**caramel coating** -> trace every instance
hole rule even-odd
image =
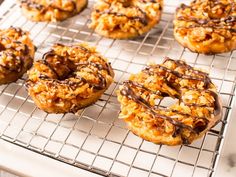
[[[226,52],[229,52],[236,49],[236,0],[195,0],[188,6],[183,4],[177,9],[174,22],[174,35],[176,39],[180,44],[194,52],[202,53],[207,54],[214,54]]]
[[[33,21],[61,21],[73,16],[81,12],[87,5],[88,1],[86,0],[18,0],[20,4],[22,11],[23,14],[29,19]]]
[[[164,62],[160,65],[152,64],[148,66],[138,74],[131,75],[128,81],[126,81],[122,84],[117,92],[118,100],[121,104],[121,109],[120,118],[124,119],[131,131],[146,140],[159,144],[174,145],[189,144],[198,138],[202,136],[221,119],[222,111],[222,106],[214,85],[209,78],[208,74],[202,71],[196,69],[188,65],[183,61],[166,58]],[[178,100],[175,103],[168,107],[162,109],[159,104],[167,97],[171,97]]]
[[[99,34],[106,37],[117,39],[121,39],[132,38],[143,34],[147,32],[152,28],[160,21],[163,4],[163,0],[113,0],[115,1],[107,0],[98,0],[94,7],[93,11],[91,15],[91,24],[88,26],[93,29]]]
[[[62,44],[55,44],[52,48],[52,50],[44,54],[43,59],[35,62],[32,68],[28,73],[28,79],[26,83],[27,88],[30,95],[39,108],[49,113],[64,113],[71,112],[76,113],[80,109],[85,107],[97,101],[113,81],[114,74],[112,68],[105,58],[104,58],[98,53],[94,47],[91,47],[86,44],[76,44],[71,46],[67,46]]]
[[[18,28],[11,27],[8,29],[0,30],[0,85],[10,83],[15,81],[18,79],[32,66],[34,54],[35,52],[35,48],[30,38],[29,37],[29,33]]]

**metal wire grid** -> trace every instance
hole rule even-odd
[[[115,81],[102,97],[93,105],[80,111],[77,115],[69,114],[47,114],[35,107],[33,102],[28,95],[24,85],[24,78],[20,79],[16,82],[8,85],[0,86],[0,138],[28,149],[67,163],[102,175],[127,176],[171,176],[175,177],[184,175],[186,176],[212,176],[214,172],[221,148],[230,113],[235,91],[236,60],[235,53],[231,53],[212,56],[206,56],[192,53],[178,45],[173,38],[173,28],[172,24],[173,14],[169,13],[164,13],[162,20],[155,28],[144,36],[133,40],[114,40],[103,38],[96,34],[87,27],[89,20],[89,16],[93,2],[90,1],[89,7],[79,15],[63,22],[59,23],[34,23],[26,20],[20,13],[19,7],[13,1],[0,18],[0,27],[5,28],[12,25],[20,27],[31,32],[31,36],[38,49],[36,58],[40,58],[45,51],[55,42],[69,43],[85,41],[96,46],[101,53],[110,60],[115,71]],[[184,59],[193,66],[204,68],[209,71],[213,81],[217,86],[223,100],[224,109],[222,121],[202,138],[190,145],[185,145],[173,147],[158,145],[145,141],[135,136],[127,130],[123,121],[118,119],[119,107],[115,93],[118,87],[130,74],[138,71],[144,67],[146,63],[153,61],[157,63],[161,63],[163,56],[168,56],[177,59]],[[169,104],[163,102],[162,105]]]

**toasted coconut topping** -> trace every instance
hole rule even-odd
[[[196,69],[187,64],[183,61],[166,58],[162,64],[153,64],[147,67],[139,73],[135,75],[131,75],[129,80],[124,82],[117,93],[118,95],[118,100],[122,103],[120,116],[128,122],[133,122],[131,126],[135,126],[135,122],[143,122],[144,126],[154,130],[165,136],[175,137],[180,136],[182,143],[189,144],[193,139],[193,137],[197,136],[209,128],[208,124],[214,120],[215,123],[219,121],[213,118],[219,116],[222,108],[214,85],[211,81],[207,73]],[[161,108],[159,104],[166,97],[171,97],[179,100],[175,103],[167,108]]]
[[[212,53],[216,53],[227,52],[235,49],[236,47],[236,1],[234,0],[195,0],[189,6],[182,4],[177,10],[174,22],[174,29],[176,36],[180,36],[183,40],[187,38],[193,47],[189,47],[192,51],[194,47],[197,48],[199,43],[207,47],[214,44],[214,49],[207,51],[203,49],[196,49],[195,51],[208,54]],[[200,51],[203,50],[204,52]]]
[[[26,71],[28,69],[32,66],[33,57],[34,57],[35,48],[30,38],[29,37],[29,33],[24,31],[19,28],[10,27],[9,29],[0,30],[0,84],[12,82],[16,80],[23,75]]]
[[[99,0],[95,5],[91,17],[92,21],[90,25],[91,28],[97,30],[95,31],[107,32],[107,34],[114,32],[127,33],[136,34],[136,33],[140,35],[146,32],[146,27],[150,25],[149,29],[155,25],[160,19],[162,8],[162,0],[117,0],[113,1],[109,0]]]
[[[60,21],[79,13],[87,4],[87,0],[18,0],[20,5],[22,9],[23,14],[29,19],[35,21]]]
[[[65,107],[69,109],[67,112],[72,112],[72,107],[80,105],[80,100],[81,102],[85,99],[93,98],[94,94],[105,90],[111,83],[113,79],[114,74],[112,69],[109,63],[107,63],[107,60],[97,53],[95,49],[85,44],[78,44],[70,46],[66,46],[62,44],[55,44],[52,48],[52,50],[44,54],[43,59],[38,61],[34,63],[34,67],[30,70],[29,75],[27,82],[27,86],[31,95],[38,97],[41,103],[45,102],[45,104],[49,102],[53,104],[69,104]]]

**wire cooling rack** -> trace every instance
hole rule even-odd
[[[28,21],[21,15],[19,7],[15,1],[7,1],[0,7],[0,28],[6,28],[12,25],[30,31],[33,41],[38,48],[36,59],[40,58],[54,42],[68,43],[81,42],[85,41],[97,47],[102,54],[109,59],[115,71],[115,81],[101,98],[94,104],[80,111],[77,115],[71,114],[47,114],[35,107],[24,86],[24,77],[15,83],[0,86],[0,138],[41,154],[80,168],[104,175],[119,176],[160,176],[185,177],[194,176],[198,177],[213,176],[223,142],[234,97],[236,81],[236,52],[212,56],[207,56],[193,53],[177,44],[173,37],[173,13],[164,13],[160,24],[144,36],[130,40],[114,40],[101,37],[87,27],[90,13],[93,2],[89,1],[89,6],[79,15],[59,23],[36,23]],[[213,81],[217,86],[223,101],[223,116],[222,121],[202,138],[192,144],[173,147],[158,145],[145,141],[137,137],[127,130],[124,123],[118,117],[120,106],[117,101],[115,91],[118,87],[131,73],[135,73],[141,70],[147,62],[153,62],[160,63],[165,55],[177,59],[184,59],[190,64],[196,67],[200,67],[209,71]],[[174,12],[175,7],[167,5],[166,10]]]

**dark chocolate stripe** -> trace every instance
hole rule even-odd
[[[107,65],[103,66],[102,64],[93,62],[79,62],[81,63],[77,63],[75,64],[79,67],[83,67],[92,66],[98,69],[99,70],[104,70],[108,72],[109,73],[110,73],[109,69]]]
[[[54,68],[52,67],[50,63],[48,63],[47,58],[48,57],[53,57],[57,54],[53,53],[55,52],[51,50],[52,51],[47,52],[43,55],[42,60],[38,61],[49,67],[49,69],[58,77],[56,78],[60,78],[58,74]]]
[[[140,2],[147,3],[159,3],[155,0],[139,0]]]
[[[158,106],[151,106],[149,102],[146,100],[150,99],[147,96],[144,100],[141,96],[142,93],[138,91],[137,94],[133,89],[137,88],[137,87],[149,92],[152,93],[165,97],[167,95],[163,95],[163,93],[154,92],[148,88],[144,87],[142,84],[129,80],[130,81],[126,81],[123,83],[123,87],[120,91],[120,94],[130,99],[146,108],[156,117],[161,118],[168,121],[177,127],[174,128],[176,129],[173,135],[173,137],[178,135],[179,133],[183,141],[187,143],[187,139],[181,134],[183,128],[185,128],[193,132],[198,134],[207,128],[209,121],[206,117],[203,117],[193,116],[189,114],[173,109],[168,110],[168,109],[162,110],[169,112],[167,111],[175,112],[179,115],[181,115],[187,117],[191,117],[194,121],[193,128],[177,120],[175,120],[170,116],[163,115],[156,112],[156,111],[161,110]],[[193,71],[205,77],[203,78],[196,78],[194,77],[189,79],[198,79],[202,80],[206,78],[210,79],[207,73],[200,71],[194,70],[193,66],[187,65],[184,61],[178,60],[173,60],[169,58],[166,58],[164,62],[164,63],[169,60],[173,62],[178,66],[183,66],[188,69]],[[215,100],[214,105],[214,115],[219,115],[221,111],[221,106],[219,101],[218,94],[211,90],[200,89],[196,88],[192,88],[189,90],[195,90],[201,92],[205,92],[210,93],[212,97],[213,96]],[[183,78],[184,75],[164,67],[164,71],[165,70],[170,73],[174,72],[175,75],[179,78]],[[206,107],[205,105],[191,104],[185,104],[179,97],[179,101],[183,103],[187,106],[202,107]],[[181,87],[181,89],[176,91],[181,95],[184,88]],[[142,72],[146,72],[145,68]],[[156,66],[159,68],[160,66],[161,65]],[[160,75],[160,78],[164,76]],[[153,72],[152,74],[156,71],[151,71]],[[161,74],[159,73],[157,72],[156,74]],[[152,72],[148,72],[149,74]],[[211,83],[211,81],[208,82]],[[176,90],[176,88],[173,89]]]
[[[21,29],[22,28],[16,27],[11,26],[9,29],[13,29],[14,30],[21,36],[25,35],[27,33]]]
[[[41,10],[46,7],[42,5],[31,0],[22,0],[20,1],[21,5],[26,5],[27,7],[39,10]]]
[[[193,116],[189,114],[181,112],[177,110],[173,109],[169,110],[172,112],[175,112],[179,114],[187,117],[191,116],[191,118],[195,119],[195,120],[199,119],[203,119],[204,121],[209,122],[209,120],[205,117],[203,117]]]
[[[22,70],[24,62],[23,61],[22,57],[18,56],[17,57],[14,53],[10,52],[4,52],[4,54],[8,57],[10,57],[14,60],[18,60],[19,62],[19,63],[16,68],[13,69],[11,66],[7,66],[2,64],[0,64],[0,68],[1,67],[7,70],[20,73]],[[2,56],[2,53],[0,53],[0,60]]]
[[[156,95],[161,96],[159,97],[165,96],[165,93],[163,93],[160,91],[156,91],[156,92],[152,90],[151,90],[143,85],[137,82],[136,82],[130,80],[123,82],[131,85],[135,87],[140,87],[138,88],[144,89],[144,90]]]
[[[217,19],[203,19],[192,17],[187,17],[187,18],[182,16],[177,18],[177,20],[180,20],[190,22],[194,22],[199,24],[200,25],[205,25],[212,22],[215,23],[222,23],[220,22],[228,23],[232,23],[236,22],[236,16],[233,16],[231,15],[225,18]],[[217,24],[212,24],[212,26],[216,25]]]
[[[66,85],[68,85],[70,88],[75,89],[79,86],[87,82],[84,78],[80,77],[80,78],[78,77],[76,78],[81,80],[79,81],[72,81],[68,79],[64,80],[58,80],[47,77],[49,76],[43,75],[41,74],[39,77],[40,79],[48,81],[51,81],[51,83]],[[26,85],[27,89],[31,84],[35,83],[31,80],[27,80]]]
[[[155,92],[147,88],[141,84],[130,80],[123,82],[128,85],[132,88],[133,87],[138,87],[143,89],[153,94],[155,94],[162,97],[162,96],[166,96],[165,94],[167,93],[162,93],[162,92],[158,90],[158,92]],[[187,114],[180,112],[176,110],[172,110],[170,111],[177,112],[182,115],[189,116],[190,116],[189,114]],[[201,118],[207,121],[208,121],[208,119],[204,117],[199,117],[193,116],[191,115],[194,118],[197,119],[197,118]],[[207,106],[203,105],[205,106],[196,105],[198,104],[194,105],[189,105],[185,104],[185,105],[190,106],[205,107]],[[210,93],[215,94],[215,92],[209,90]],[[154,105],[153,109],[156,109],[154,110],[158,109],[158,107],[156,108]],[[199,89],[195,89],[193,90],[197,90]],[[204,91],[206,90],[202,90],[200,91]]]
[[[150,69],[154,68],[158,68],[163,70],[176,76],[177,77],[182,79],[195,80],[204,82],[204,85],[207,87],[210,81],[209,81],[208,77],[201,78],[192,76],[190,75],[185,75],[173,70],[169,69],[166,67],[159,65],[154,65],[146,67],[144,71],[148,73],[149,73]]]
[[[150,112],[156,116],[156,117],[161,118],[168,121],[174,125],[179,127],[181,128],[185,128],[195,133],[197,133],[193,128],[189,126],[182,123],[183,122],[176,121],[176,120],[171,118],[171,117],[160,114],[157,113],[149,103],[140,96],[136,94],[135,93],[126,82],[125,84],[124,82],[123,87],[120,91],[121,95],[122,95],[136,102],[141,104],[141,105],[149,110],[150,110]]]
[[[140,12],[142,13],[143,17],[138,16],[134,16],[130,17],[125,14],[124,14],[117,12],[112,12],[112,8],[108,9],[104,11],[100,11],[96,9],[94,10],[98,13],[102,15],[103,14],[113,15],[116,16],[121,17],[125,17],[129,19],[130,20],[137,20],[141,23],[146,26],[148,23],[148,18],[146,13],[140,8],[136,6],[133,7],[135,8]]]
[[[1,51],[5,50],[5,46],[4,45],[0,43],[0,51]]]
[[[8,44],[6,45],[4,45],[0,42],[0,52],[2,52],[1,55],[3,54],[7,56],[12,58],[12,60],[18,60],[19,62],[14,68],[10,66],[7,66],[3,64],[0,64],[1,67],[7,70],[20,73],[22,71],[25,62],[22,55],[27,56],[29,55],[29,47],[25,44],[18,40],[23,36],[26,35],[26,31],[25,33],[21,28],[13,27],[11,26],[8,30],[4,30],[7,32],[1,36],[0,37],[0,41],[4,40],[6,40]],[[13,32],[10,30],[14,30],[15,33],[18,33],[19,37],[18,35],[17,39],[12,39],[12,37],[7,36],[8,31],[9,32]],[[20,52],[20,56],[15,55],[14,51],[15,52]]]
[[[185,62],[178,60],[173,60],[167,57],[166,57],[164,61],[164,64],[167,61],[171,61],[176,63],[178,67],[180,66],[184,66],[186,68],[190,70],[194,73],[198,75],[201,75],[203,78],[196,77],[189,75],[182,74],[176,71],[170,69],[164,66],[159,65],[151,66],[145,68],[144,71],[146,70],[147,74],[149,72],[151,68],[159,68],[165,71],[174,75],[179,78],[191,80],[196,80],[204,82],[204,85],[207,89],[211,83],[211,81],[207,73],[198,70],[194,70],[194,68],[189,65],[188,66]]]
[[[93,62],[83,62],[75,64],[79,67],[77,67],[77,70],[81,70],[82,68],[92,66],[96,68],[97,68],[98,72],[97,73],[93,72],[90,72],[90,74],[92,74],[98,77],[99,79],[99,84],[95,84],[90,82],[84,78],[80,76],[73,74],[75,72],[71,70],[72,74],[72,75],[66,77],[73,77],[77,79],[80,79],[83,83],[87,83],[92,87],[97,90],[101,90],[105,88],[106,88],[107,83],[105,77],[100,74],[101,69],[102,70],[106,70],[109,74],[110,72],[110,68],[107,67],[107,64],[105,68],[102,64]],[[60,78],[57,72],[51,65],[47,60],[48,57],[55,57],[53,56],[61,57],[63,60],[64,56],[57,55],[53,50],[44,54],[42,58],[44,59],[40,60],[40,62],[41,62],[47,66],[48,66],[51,71],[56,74],[57,78],[60,79]],[[67,80],[57,80],[57,83],[72,85],[70,80],[66,79]],[[44,76],[40,76],[40,79],[47,80],[52,80],[47,77],[43,75]],[[89,50],[81,46],[77,46],[75,47],[79,47],[86,52],[90,52]],[[77,86],[81,84],[81,82],[77,83],[78,82],[73,82],[73,87],[76,87],[76,84],[78,84]],[[63,44],[59,44],[57,45],[64,46]]]
[[[90,82],[84,78],[80,76],[77,75],[73,77],[77,78],[75,79],[80,79],[85,83],[89,84],[89,86],[97,90],[104,90],[102,89],[106,88],[106,81],[104,77],[99,73],[97,73],[98,75],[99,80],[100,80],[99,84],[95,84]],[[91,74],[93,74],[92,72]]]
[[[222,3],[218,1],[208,1],[207,5],[211,8],[212,8],[217,5],[219,5],[223,7],[223,8],[229,6],[230,6],[230,10],[227,12],[223,12],[228,14],[228,16],[224,18],[209,18],[209,17],[206,19],[197,18],[190,16],[183,16],[177,17],[177,20],[197,23],[194,25],[192,25],[188,27],[184,27],[187,29],[189,28],[202,27],[209,27],[215,29],[224,29],[229,30],[232,32],[236,32],[236,29],[232,28],[233,23],[235,23],[236,21],[236,16],[234,15],[232,15],[236,9],[235,8],[235,2],[230,3],[225,5]],[[195,1],[189,6],[185,5],[186,4],[181,4],[177,11],[182,10],[186,10],[184,9],[188,8],[192,11],[196,11],[197,10],[192,8],[197,4]],[[180,28],[182,27],[177,27]],[[224,23],[226,24],[223,24]]]
[[[178,26],[178,28],[184,28],[188,29],[200,27],[212,28],[212,30],[217,29],[223,29],[228,30],[232,32],[236,32],[236,28],[232,28],[233,23],[235,23],[236,21],[236,16],[230,16],[226,18],[222,20],[223,19],[199,19],[191,17],[186,18],[184,17],[178,17],[177,20],[189,22],[194,22],[198,24],[191,25],[187,27],[186,26],[184,27]],[[222,22],[226,23],[224,24],[220,23]]]
[[[186,67],[186,68],[191,70],[193,73],[202,75],[206,76],[210,75],[209,74],[199,70],[196,70],[191,66],[185,63],[184,61],[180,60],[174,60],[168,57],[165,57],[163,64],[164,63],[167,61],[169,61],[176,62],[174,63],[178,65],[176,66],[181,66],[181,65]]]
[[[102,65],[102,64],[97,63],[93,62],[90,62],[89,64],[94,66],[95,67],[99,67],[98,69],[100,70],[103,69],[107,71],[107,72],[111,77],[112,73],[112,69],[111,64],[106,62],[101,56],[97,55],[95,56],[97,57],[105,63],[106,67],[103,66]],[[89,54],[90,55],[94,54],[91,51],[84,47],[79,45],[75,45],[77,46],[70,46],[68,47],[78,48],[84,51],[84,52]],[[58,43],[54,44],[57,46],[65,47],[65,45]],[[82,62],[80,63],[78,63],[78,65],[83,64]],[[87,62],[84,63],[88,64]],[[102,68],[101,67],[102,66]]]
[[[141,23],[146,26],[148,23],[146,18],[144,18],[136,16],[132,17],[128,17],[127,15],[115,12],[107,12],[105,11],[101,12],[97,11],[98,13],[103,14],[114,15],[119,17],[123,17],[121,16],[128,18],[130,20],[137,20]]]
[[[105,68],[101,65],[91,62],[85,62],[87,63],[80,64],[80,69],[86,67],[93,66],[97,68],[98,70],[98,72],[97,73],[93,72],[89,72],[89,73],[95,75],[96,77],[96,73],[100,81],[99,84],[92,84],[90,83],[91,86],[98,90],[101,90],[105,88],[107,84],[106,80],[99,72],[99,71]]]
[[[154,68],[156,67],[164,70],[175,75],[179,78],[186,79],[194,80],[203,81],[206,88],[208,88],[209,84],[211,84],[211,81],[207,73],[201,71],[195,70],[189,65],[188,65],[184,62],[180,60],[173,60],[169,58],[165,58],[165,62],[169,60],[174,62],[178,65],[183,65],[189,69],[190,69],[196,73],[201,75],[205,78],[202,78],[195,77],[188,75],[184,75],[180,73],[173,70],[171,70],[165,67],[158,65],[153,66]],[[215,115],[219,114],[220,108],[220,107],[219,103],[215,103]],[[217,99],[218,95],[214,92],[210,90],[205,90],[203,91],[210,92],[213,97],[214,97],[215,101],[219,100]],[[188,106],[205,107],[205,105],[189,104],[188,105],[186,104]],[[143,70],[148,72],[146,73],[150,73],[150,68],[147,67],[147,68]],[[198,89],[190,88],[192,89],[190,90],[200,90]],[[177,91],[178,92],[181,91],[181,90]],[[171,88],[173,88],[172,86]]]
[[[74,10],[66,10],[54,5],[49,3],[47,6],[41,4],[33,1],[31,0],[20,0],[21,6],[24,5],[29,8],[38,10],[42,12],[47,11],[47,9],[51,7],[55,9],[57,9],[64,12],[71,12],[76,11],[76,4],[75,2],[71,0],[70,2],[72,3],[74,7],[72,9]],[[50,1],[53,2],[53,0]]]
[[[224,6],[226,6],[231,5],[231,9],[230,10],[231,10],[236,7],[235,6],[236,3],[234,2],[229,3],[231,4],[226,4],[226,5],[221,2],[217,0],[211,0],[213,1],[208,1],[207,4],[208,5],[212,8],[213,7],[217,5]],[[187,5],[182,3],[177,9],[177,11],[180,10],[186,10],[184,9],[189,8],[191,10],[196,10],[192,8],[194,7],[193,6],[198,4],[200,3],[196,3],[196,0],[192,2],[191,5]]]
[[[159,89],[157,92],[151,90],[147,88],[141,84],[130,80],[123,82],[126,83],[132,87],[132,86],[140,88],[145,90],[146,91],[159,96],[162,97],[163,97],[167,96],[165,92],[161,92]],[[215,98],[219,96],[214,92],[210,90],[206,90],[194,89],[190,89],[193,90],[205,92],[206,92],[210,93],[213,96],[215,100],[218,100],[218,98]],[[186,106],[201,107],[206,107],[206,105],[192,104],[188,104],[183,102]],[[220,105],[219,107],[216,103],[216,105],[213,106],[215,106],[215,110],[219,111]],[[198,118],[202,118],[207,120],[206,118],[200,117],[195,117]],[[184,114],[180,112],[178,112],[181,114]],[[213,113],[216,114],[217,116],[217,113]]]

